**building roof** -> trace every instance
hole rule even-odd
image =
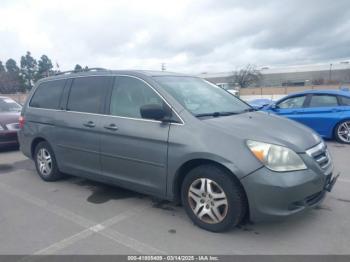
[[[260,68],[256,68],[260,71],[261,74],[270,74],[293,73],[306,72],[323,71],[327,71],[331,69],[332,71],[339,70],[345,70],[349,69],[350,71],[350,62],[348,61],[342,61],[344,62],[340,62],[325,64],[316,64],[304,65],[300,65],[281,67],[269,67],[265,66]],[[202,73],[197,76],[204,78],[211,78],[228,77],[233,75],[235,71],[231,71],[227,72],[228,71],[224,72]]]

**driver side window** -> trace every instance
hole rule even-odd
[[[299,96],[295,97],[292,97],[287,99],[283,101],[278,104],[278,107],[282,109],[297,108],[302,108],[305,100],[306,98],[306,96]]]
[[[154,104],[158,105],[163,106],[163,100],[146,84],[142,81],[136,78],[124,76],[120,76],[116,82],[113,88],[111,99],[110,110],[110,114],[116,116],[135,118],[142,118],[141,115],[140,110],[142,106],[147,105]]]

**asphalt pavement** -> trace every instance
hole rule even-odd
[[[0,155],[0,254],[175,254],[350,254],[350,146],[328,142],[336,168],[335,172],[341,172],[341,176],[334,188],[321,206],[306,213],[278,222],[243,225],[226,233],[210,233],[193,225],[182,208],[171,203],[116,187],[110,186],[79,178],[70,177],[57,182],[43,182],[36,173],[33,162],[25,157],[18,150],[1,150]]]

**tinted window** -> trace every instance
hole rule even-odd
[[[92,113],[99,113],[103,104],[108,87],[112,84],[112,77],[100,76],[96,76],[94,77],[82,77],[74,79],[70,92],[67,106],[67,110],[72,111]]]
[[[113,89],[112,94],[110,108],[110,113],[111,115],[127,117],[134,118],[142,118],[140,112],[140,108],[144,105],[153,104],[157,104],[163,106],[163,100],[146,84],[142,81],[138,79],[130,77],[119,77]]]
[[[313,95],[311,99],[309,107],[327,107],[338,106],[337,96],[327,95]]]
[[[295,97],[289,98],[285,100],[278,104],[278,107],[282,109],[295,108],[299,108],[303,107],[303,106],[306,96],[299,96]]]
[[[33,107],[49,109],[58,109],[59,107],[61,96],[64,88],[65,82],[67,80],[56,80],[58,81],[53,81],[45,82],[39,85],[34,94],[30,102],[30,106]]]
[[[341,97],[342,105],[349,106],[350,106],[350,97],[345,97],[343,96]]]
[[[9,98],[0,98],[0,113],[3,112],[19,112],[21,110],[21,106],[15,102],[15,101]]]

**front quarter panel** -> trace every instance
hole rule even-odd
[[[191,122],[184,125],[171,125],[169,136],[168,159],[167,194],[168,199],[174,199],[174,184],[179,173],[178,172],[183,165],[189,161],[194,160],[207,160],[215,162],[225,167],[232,172],[233,175],[240,179],[261,167],[262,165],[251,153],[247,147],[244,139],[240,139],[230,135],[220,132],[199,120],[195,118]]]

